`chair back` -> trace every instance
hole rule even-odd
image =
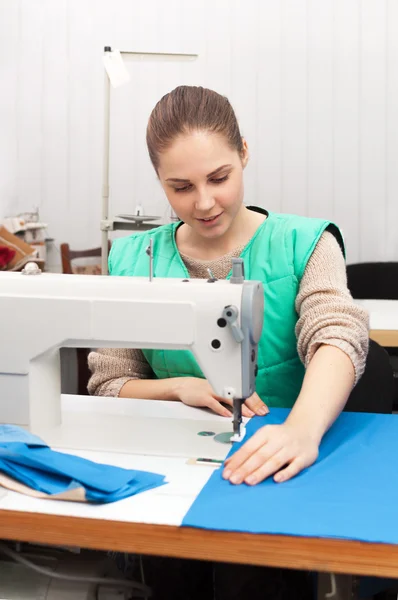
[[[375,341],[369,340],[369,350],[364,373],[352,391],[345,408],[346,411],[359,412],[365,412],[391,414],[393,410],[395,391],[394,376],[389,355],[386,350]]]
[[[348,287],[352,295],[356,299],[398,299],[398,262],[371,262],[369,263],[360,263],[347,265],[347,281]]]
[[[81,273],[96,274],[101,274],[101,267],[96,268],[86,269],[84,266],[79,268],[74,269],[72,263],[73,259],[96,258],[101,258],[101,247],[83,250],[71,250],[68,243],[64,243],[60,245],[62,265],[62,273],[65,274]],[[108,255],[111,247],[111,243],[109,240],[108,245]],[[88,265],[92,267],[98,265]]]

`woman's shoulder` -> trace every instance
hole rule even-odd
[[[321,218],[311,217],[303,215],[288,213],[284,213],[268,212],[268,218],[276,223],[289,227],[294,228],[306,228],[315,226],[319,226],[325,223],[329,223],[328,219]]]
[[[265,223],[268,222],[263,231],[263,239],[278,261],[283,256],[288,264],[293,265],[294,271],[299,279],[302,277],[305,267],[317,244],[322,235],[327,231],[333,235],[339,244],[344,255],[344,244],[342,235],[338,227],[333,223],[327,219],[315,218],[299,215],[280,213],[274,213],[270,212],[268,218]]]
[[[317,239],[323,232],[327,230],[333,234],[336,239],[340,242],[341,234],[339,227],[331,221],[325,218],[310,217],[301,215],[284,213],[275,213],[269,212],[268,221],[273,222],[275,233],[285,232],[293,242],[298,242],[303,236],[312,239]]]

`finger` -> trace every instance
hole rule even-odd
[[[212,393],[213,398],[217,400],[218,402],[222,403],[227,404],[232,407],[233,406],[233,402],[232,398],[219,396],[214,393]]]
[[[231,406],[232,408],[233,404],[233,399],[229,398],[220,397],[214,394],[214,398],[219,402],[223,404],[227,404]],[[252,410],[243,404],[242,407],[242,415],[249,418],[253,417],[255,414]]]
[[[256,413],[247,406],[244,403],[242,406],[242,414],[245,418],[246,417],[252,418]]]
[[[232,413],[213,397],[209,397],[207,401],[205,399],[205,405],[212,410],[217,414],[221,416],[228,417],[232,417]]]
[[[257,394],[253,394],[252,396],[245,401],[245,405],[252,411],[257,415],[262,416],[264,416],[269,413],[269,409],[265,403],[259,398]]]
[[[286,451],[287,450],[283,449],[271,456],[266,462],[261,465],[258,469],[254,470],[244,478],[244,482],[249,485],[255,485],[266,479],[272,475],[281,471],[285,465],[294,460]]]
[[[281,483],[288,480],[292,478],[302,471],[306,466],[304,462],[298,457],[294,460],[285,468],[281,470],[274,475],[274,482]]]
[[[223,474],[223,478],[229,479],[233,471],[237,469],[249,459],[249,457],[267,443],[270,426],[265,426],[257,431],[243,446],[228,459],[227,467]]]
[[[263,474],[264,478],[274,473],[286,464],[286,457],[284,462],[280,462],[284,458],[279,456],[281,452],[281,448],[273,444],[269,443],[252,455],[246,462],[233,472],[229,479],[232,484],[239,484],[245,481],[245,482],[253,485],[259,481],[259,477]]]

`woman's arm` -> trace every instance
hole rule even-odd
[[[316,352],[306,372],[300,394],[293,408],[284,424],[263,427],[230,459],[226,461],[223,476],[236,484],[244,482],[252,486],[272,475],[277,483],[290,479],[315,462],[318,456],[318,450],[322,437],[343,409],[354,383],[354,369],[350,358],[337,348],[332,346],[321,346]]]
[[[146,399],[182,401],[185,405],[209,408],[221,416],[232,418],[232,412],[224,404],[232,405],[232,400],[218,397],[213,391],[207,380],[191,377],[156,379],[150,366],[141,350],[108,348],[89,353],[89,366],[92,372],[88,385],[89,393],[93,395]],[[251,418],[254,414],[265,415],[269,410],[255,393],[242,408],[243,415]]]
[[[324,434],[334,422],[343,409],[354,385],[355,377],[354,369],[351,360],[345,353],[335,346],[322,345],[316,352],[307,368],[300,394],[288,417],[286,423],[307,431],[319,444]]]
[[[261,429],[237,452],[226,462],[223,477],[234,483],[246,483],[253,485],[272,475],[279,482],[287,480],[315,462],[322,437],[343,409],[353,387],[363,371],[368,348],[368,314],[355,305],[347,288],[345,263],[337,242],[327,231],[322,237],[308,263],[300,288],[296,305],[300,311],[296,330],[299,354],[307,368],[300,393],[293,408],[284,424],[266,426]]]
[[[135,349],[109,348],[101,348],[89,353],[88,360],[88,364],[92,374],[88,383],[88,390],[90,395],[107,396],[111,396],[115,397],[119,396],[124,385],[131,380],[151,378],[153,374],[152,370],[141,350]]]
[[[126,398],[133,398],[167,400],[178,400],[178,379],[165,379],[159,380],[154,378],[154,374],[142,351],[138,349],[102,348],[89,353],[88,362],[92,374],[88,384],[89,393],[93,395],[106,396],[116,396]]]
[[[297,341],[298,354],[305,367],[309,365],[317,350],[323,343],[339,348],[350,358],[355,370],[355,384],[362,375],[365,367],[369,341],[369,320],[367,311],[353,302],[352,297],[347,287],[347,280],[345,262],[340,246],[332,233],[326,231],[321,237],[308,263],[300,285],[295,304],[296,311],[299,316],[295,330]]]
[[[337,241],[332,233],[326,231],[322,236],[309,262],[296,299],[296,309],[299,315],[296,330],[298,351],[301,359],[307,368],[300,394],[287,421],[301,426],[304,420],[318,442],[343,409],[354,386],[363,373],[367,356],[369,339],[368,330],[369,325],[367,312],[361,307],[355,304],[348,289],[344,258]]]
[[[189,406],[208,408],[221,416],[232,418],[232,411],[224,405],[226,404],[232,407],[232,400],[217,396],[206,379],[191,377],[180,377],[178,378],[169,378],[157,380],[139,380],[129,381],[125,383],[120,392],[120,397],[132,397],[146,399],[156,399],[163,400],[180,401]],[[255,414],[263,416],[269,412],[268,408],[261,400],[257,394],[253,394],[242,407],[242,414],[247,417],[251,417]]]

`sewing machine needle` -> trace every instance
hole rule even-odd
[[[149,245],[146,250],[146,252],[149,257],[149,281],[152,282],[153,280],[153,242],[152,238],[150,238]]]

